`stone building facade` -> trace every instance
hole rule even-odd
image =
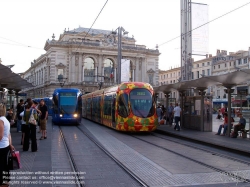
[[[59,87],[62,85],[67,88],[78,88],[85,92],[91,92],[98,89],[101,82],[103,87],[108,87],[117,84],[117,56],[118,52],[117,41],[117,34],[109,30],[91,29],[88,34],[89,29],[80,27],[76,29],[65,31],[56,41],[53,33],[52,40],[47,40],[44,47],[46,52],[31,63],[31,67],[24,73],[23,77],[36,86],[22,91],[26,93],[28,97],[36,98],[39,97],[51,96],[54,89]],[[148,49],[143,45],[137,45],[136,40],[132,37],[125,36],[122,37],[122,59],[129,60],[130,66],[129,80],[147,82],[154,86],[158,86],[158,75],[159,53],[158,49]],[[58,82],[60,76],[62,83]]]

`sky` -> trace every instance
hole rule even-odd
[[[53,32],[57,40],[66,28],[71,30],[80,27],[90,28],[106,0],[9,0],[1,1],[0,3],[1,10],[0,13],[0,22],[1,26],[0,33],[0,57],[4,65],[15,65],[12,69],[15,73],[19,73],[23,72],[29,68],[32,61],[45,53],[44,46],[47,39],[52,39]],[[159,50],[161,54],[159,58],[159,67],[163,70],[180,66],[180,39],[178,38],[170,42],[166,42],[180,35],[180,0],[109,0],[93,26],[94,29],[114,30],[120,26],[129,32],[129,36],[134,36],[137,44],[146,46],[151,49],[155,49],[157,43],[159,46]],[[250,3],[242,8],[231,13],[215,21],[209,23],[209,53],[215,55],[217,49],[233,52],[240,50],[247,50],[250,46],[250,29],[248,19],[250,16]],[[246,0],[197,0],[192,2],[209,4],[209,20],[212,20],[236,8],[249,2]],[[166,43],[163,45],[159,44]]]

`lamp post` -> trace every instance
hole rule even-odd
[[[117,29],[118,31],[118,49],[117,64],[117,83],[120,84],[121,82],[121,67],[122,51],[122,32],[124,36],[125,35],[128,34],[128,31],[127,31],[122,27],[121,26],[119,27],[114,31],[111,32],[111,34],[117,34],[116,31]]]
[[[61,73],[59,76],[58,74],[58,80],[60,84],[61,87],[63,87],[67,79],[66,77],[65,79]]]

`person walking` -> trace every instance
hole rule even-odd
[[[33,102],[32,101],[28,101],[28,103],[25,107],[24,114],[23,118],[26,123],[24,126],[24,134],[23,151],[28,151],[29,149],[29,141],[31,138],[31,150],[32,152],[36,152],[37,150],[36,133],[36,125],[32,124],[29,123],[29,121],[31,114],[33,114],[35,119],[37,119],[37,113],[34,107],[31,106],[33,106]]]
[[[42,135],[40,139],[40,140],[47,139],[47,135],[46,128],[48,116],[48,110],[43,99],[41,99],[40,102],[40,104],[38,108],[41,112],[40,119],[39,118],[40,122],[40,126]]]
[[[10,124],[8,120],[7,120],[5,116],[6,114],[6,109],[5,107],[1,102],[0,107],[0,186],[2,187],[6,187],[10,186],[8,184],[9,180],[3,180],[10,177],[7,163],[8,153],[9,151],[13,151],[14,149],[12,142],[10,131]]]
[[[171,126],[173,122],[173,114],[174,108],[171,102],[170,105],[168,108],[168,117],[169,125]]]
[[[24,111],[24,100],[22,99],[19,100],[21,101],[17,104],[16,109],[17,123],[17,132],[21,132],[22,122],[22,116],[19,115]]]
[[[179,126],[181,111],[182,111],[180,107],[179,108],[178,103],[176,103],[176,105],[174,109],[174,114],[175,124],[176,122],[174,129],[175,130],[180,131],[180,124]]]

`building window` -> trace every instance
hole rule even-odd
[[[197,64],[197,69],[199,66],[199,64]]]
[[[172,85],[172,80],[170,82]]]
[[[203,64],[202,62],[202,66],[205,66],[204,62]]]
[[[63,69],[59,68],[61,69],[58,69],[58,75],[64,75]]]
[[[173,80],[173,83],[175,83],[175,80]]]
[[[234,67],[236,65],[236,61],[234,61]]]
[[[199,71],[197,71],[197,78],[199,78]]]
[[[172,77],[172,72],[170,75],[171,79]]]
[[[205,75],[205,70],[202,70],[202,75]]]
[[[166,81],[166,84],[168,84],[168,81]]]
[[[230,65],[231,67],[231,63],[230,61]]]
[[[207,69],[207,75],[210,76],[210,69]]]
[[[244,64],[248,63],[247,62],[247,58],[244,59]]]
[[[220,65],[218,65],[218,69],[220,69]]]
[[[164,78],[165,80],[165,76],[164,74]]]
[[[180,72],[178,72],[178,76],[180,76]]]
[[[168,79],[168,75],[167,73],[167,77]]]
[[[225,67],[227,67],[227,64],[225,62]]]
[[[192,72],[191,75],[191,79],[194,79],[194,72]]]
[[[220,90],[217,90],[217,98],[220,98]]]
[[[94,82],[95,80],[95,72],[94,61],[93,59],[88,57],[88,59],[87,57],[84,61],[84,81],[90,82]],[[105,75],[105,71],[106,67],[104,67],[104,73]]]
[[[215,70],[215,65],[214,68]]]
[[[207,62],[208,67],[210,64],[210,62]]]
[[[238,59],[238,65],[241,65],[241,59]]]

